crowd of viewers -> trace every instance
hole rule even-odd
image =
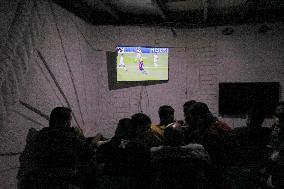
[[[126,118],[120,119],[114,135],[110,140],[100,136],[85,138],[81,129],[71,127],[71,109],[63,107],[57,107],[51,112],[49,126],[39,131],[30,128],[27,136],[25,149],[20,157],[20,168],[17,176],[19,189],[66,189],[70,188],[95,189],[195,189],[257,189],[274,188],[279,189],[284,188],[284,103],[280,102],[276,109],[274,117],[275,123],[270,127],[261,127],[266,116],[261,108],[252,108],[248,113],[246,126],[233,129],[227,124],[213,115],[206,104],[192,100],[185,103],[183,107],[184,120],[175,120],[174,109],[170,106],[164,105],[159,108],[160,123],[156,125],[152,124],[150,117],[142,113],[138,113]]]

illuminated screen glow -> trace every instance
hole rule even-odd
[[[117,69],[117,81],[133,81],[164,80],[168,80],[168,58],[169,50],[168,48],[144,47],[133,47],[122,46],[116,47],[117,55],[117,59],[116,63]]]

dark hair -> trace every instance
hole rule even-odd
[[[165,144],[169,146],[179,146],[184,145],[184,132],[182,128],[178,123],[175,123],[167,127],[166,128],[164,132]]]
[[[175,120],[169,120],[174,118],[170,117],[175,114],[173,113],[175,112],[173,108],[171,106],[167,105],[162,105],[164,106],[160,106],[158,113],[159,115],[160,121],[161,123],[159,124],[168,124],[174,121]]]
[[[283,117],[283,115],[282,116],[280,115],[284,113],[283,112],[283,111],[284,110],[279,110],[279,108],[283,109],[280,107],[283,106],[284,108],[284,101],[280,101],[280,103],[279,101],[275,109],[275,112],[274,112],[277,117],[280,117],[278,116],[282,117]]]
[[[140,113],[138,113],[131,116],[131,123],[134,127],[145,126],[151,124],[151,120],[146,114]]]
[[[117,127],[115,131],[115,136],[123,139],[129,139],[134,138],[133,136],[135,131],[133,131],[133,129],[131,125],[131,119],[129,118],[122,118],[124,119],[120,119]]]
[[[131,119],[131,123],[134,134],[135,132],[134,137],[136,137],[141,134],[143,135],[144,131],[145,131],[151,128],[151,119],[146,115],[142,113],[139,113],[132,115]]]
[[[265,117],[266,113],[263,107],[260,107],[257,106],[249,108],[248,112],[246,113],[249,115],[260,117]]]
[[[191,108],[193,104],[198,103],[194,100],[190,100],[190,101],[185,102],[183,106],[183,111],[185,116],[189,113],[189,109]]]
[[[206,104],[202,102],[195,102],[197,103],[193,104],[189,110],[189,113],[195,115],[201,115],[199,116],[205,115],[209,113],[210,113],[210,111],[207,105],[208,104]]]
[[[71,114],[72,110],[70,108],[66,107],[55,107],[51,112],[49,122],[49,126],[52,127],[61,126],[63,125],[70,126]]]
[[[261,127],[264,120],[266,116],[266,113],[263,108],[255,106],[256,107],[251,107],[248,112],[247,122],[247,126],[249,127],[258,128],[256,127]]]
[[[284,101],[279,101],[281,102],[278,102],[277,106],[284,106]]]

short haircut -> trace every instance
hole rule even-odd
[[[51,112],[49,122],[49,126],[54,127],[54,126],[63,125],[69,123],[71,119],[71,114],[72,110],[70,108],[66,107],[58,107],[54,108]]]
[[[151,125],[151,120],[146,114],[140,113],[138,113],[131,116],[131,123],[133,127],[137,127],[142,126]]]
[[[185,114],[188,114],[189,113],[189,109],[193,106],[192,105],[196,103],[196,101],[195,100],[191,100],[186,102],[185,102],[183,106],[183,110]]]
[[[166,127],[166,128],[164,132],[165,142],[166,145],[173,146],[179,146],[183,145],[184,141],[184,132],[181,126],[179,125],[175,126],[176,123]]]
[[[208,104],[206,104],[202,102],[195,102],[197,103],[193,104],[189,110],[189,113],[195,115],[200,115],[200,116],[210,113],[210,111],[207,105]]]
[[[160,106],[159,111],[158,111],[160,119],[162,120],[166,119],[171,115],[173,115],[175,111],[174,110],[171,106],[167,105],[162,105],[164,106]]]
[[[275,113],[274,111],[275,115],[276,115],[280,116],[278,115],[283,114],[283,111],[281,107],[284,107],[284,101],[279,101],[281,102],[278,102],[277,106],[275,108]]]
[[[277,106],[284,106],[284,101],[279,101],[281,102],[278,102]]]
[[[260,107],[257,106],[249,108],[248,113],[247,111],[248,115],[250,115],[260,117],[265,117],[266,113],[263,107]]]
[[[124,119],[120,119],[117,127],[115,131],[115,136],[125,139],[129,139],[132,138],[132,137],[134,133],[132,132],[134,132],[131,125],[131,119],[129,118],[122,118]]]

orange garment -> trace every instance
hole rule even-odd
[[[208,130],[213,134],[215,134],[228,133],[232,131],[232,128],[226,123],[222,121],[218,121],[220,120],[216,121],[210,126]]]
[[[162,126],[155,125],[151,125],[151,130],[154,135],[161,141],[165,140],[164,139],[164,131],[166,127],[167,126],[162,125]]]

